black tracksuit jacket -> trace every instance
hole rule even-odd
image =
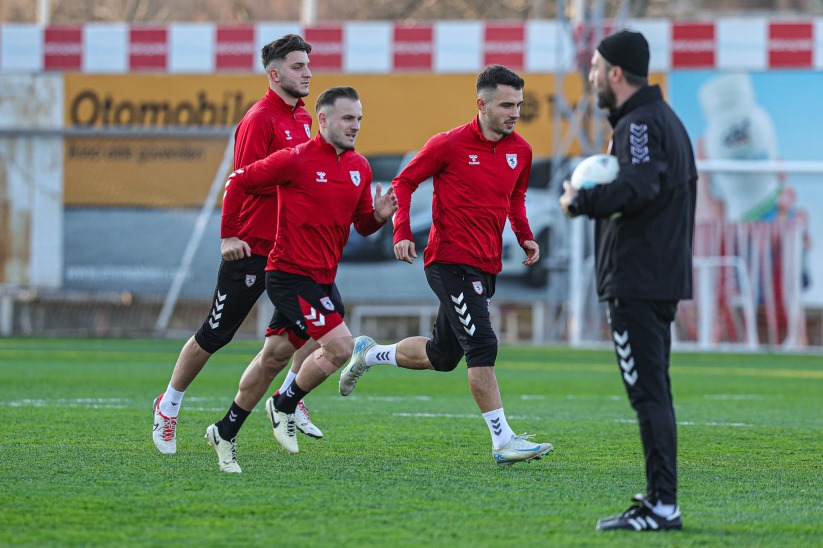
[[[611,111],[608,118],[614,130],[610,152],[618,158],[620,168],[618,178],[610,184],[580,190],[575,200],[578,213],[596,219],[595,235],[597,290],[600,300],[619,298],[650,300],[678,300],[692,298],[692,251],[696,197],[697,172],[691,143],[683,124],[663,98],[660,88],[655,85],[640,88],[620,107]]]

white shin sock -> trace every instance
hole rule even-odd
[[[397,348],[397,343],[389,345],[382,345],[376,344],[367,351],[365,357],[366,364],[370,366],[377,365],[388,365],[397,366],[396,358]]]
[[[165,417],[174,418],[178,416],[180,407],[185,391],[177,391],[169,384],[160,403],[160,411]]]
[[[499,449],[511,440],[515,434],[508,424],[505,415],[503,408],[499,408],[482,414],[486,422],[492,437],[492,441],[493,449]]]

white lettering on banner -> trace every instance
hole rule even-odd
[[[166,55],[168,47],[166,43],[157,43],[131,42],[129,51],[132,55],[153,56]]]
[[[83,52],[83,46],[79,43],[47,43],[44,46],[44,53],[48,55],[81,55]]]
[[[341,43],[337,42],[316,42],[312,41],[312,55],[337,55],[343,53],[343,47]]]
[[[409,55],[418,55],[429,54],[433,52],[433,44],[430,42],[396,42],[394,45],[394,51],[396,54]]]
[[[686,40],[681,39],[672,41],[672,51],[677,52],[702,52],[714,50],[716,46],[714,40],[705,39],[697,40]]]
[[[502,54],[514,54],[521,53],[525,50],[523,42],[519,41],[487,41],[484,48],[486,52],[490,52]]]
[[[251,42],[217,42],[215,50],[218,55],[252,55],[256,53],[256,50],[254,46]]]
[[[811,39],[770,39],[769,46],[770,50],[775,51],[802,51],[806,52],[812,50],[814,45]]]

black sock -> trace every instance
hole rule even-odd
[[[291,414],[295,413],[297,405],[308,392],[301,389],[297,384],[295,379],[290,386],[280,393],[275,402],[274,407],[279,411],[287,414]]]
[[[234,439],[248,416],[250,415],[250,411],[246,411],[240,407],[233,401],[229,410],[225,417],[216,423],[217,428],[221,438],[228,440]]]

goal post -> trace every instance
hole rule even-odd
[[[231,137],[227,140],[222,158],[195,222],[193,230],[182,255],[181,260],[170,285],[155,325],[155,332],[161,335],[165,334],[184,282],[192,267],[193,261],[204,235],[210,219],[214,211],[219,194],[225,187],[225,182],[233,164],[234,142],[234,130],[231,130]]]

